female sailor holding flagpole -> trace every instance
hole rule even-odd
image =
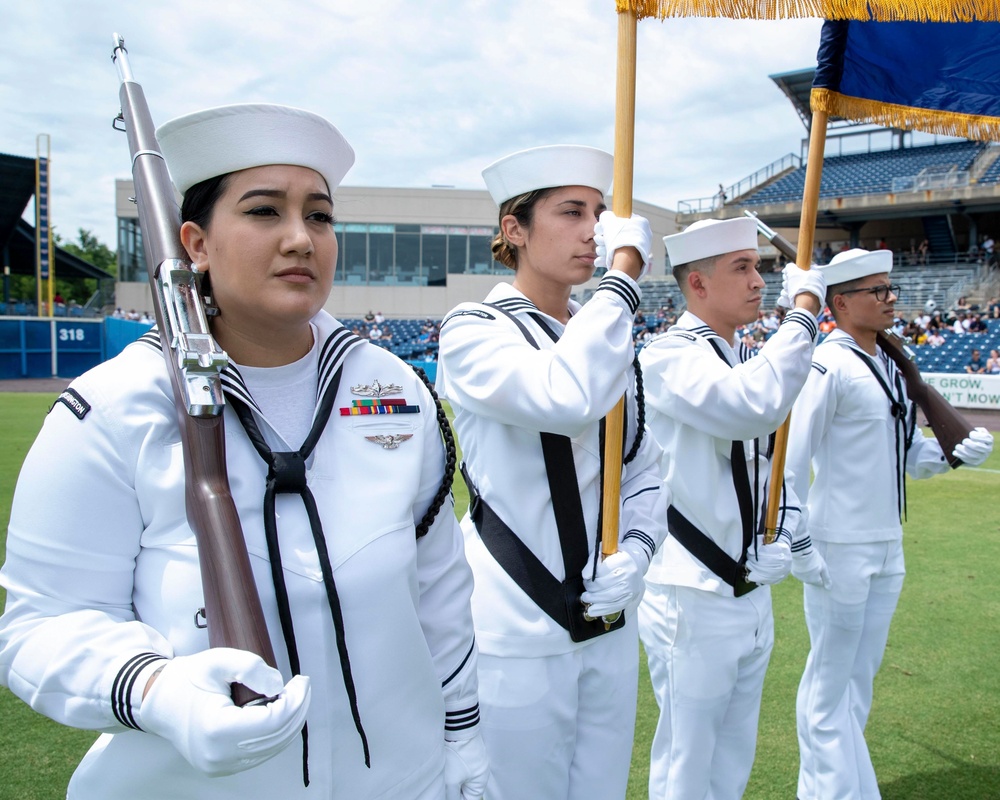
[[[665,498],[657,467],[658,447],[643,431],[641,403],[634,390],[632,326],[641,295],[637,281],[651,259],[651,232],[643,218],[621,219],[606,211],[604,196],[612,180],[612,155],[593,148],[560,144],[520,151],[497,161],[482,173],[499,210],[500,232],[493,242],[494,258],[515,271],[513,284],[499,283],[482,303],[463,303],[444,319],[440,336],[438,388],[452,405],[472,504],[462,523],[474,576],[473,612],[480,653],[480,685],[484,733],[492,774],[487,793],[494,800],[541,798],[548,800],[611,800],[625,796],[632,744],[637,687],[638,649],[634,609],[642,593],[644,573],[665,532]],[[602,418],[625,393],[628,399],[618,552],[603,560],[598,556],[602,476]],[[569,298],[572,290],[592,277],[596,265],[610,266],[591,299],[582,306]]]

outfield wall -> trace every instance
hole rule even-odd
[[[5,317],[0,320],[0,379],[43,378],[56,377],[73,378],[113,355],[106,350],[105,325],[103,319]]]
[[[927,373],[921,375],[927,383],[937,389],[949,403],[956,407],[995,410],[1000,410],[1000,375],[991,374]]]
[[[102,319],[79,319],[15,317],[0,318],[0,380],[35,379],[56,377],[71,379],[119,353],[128,345],[151,328],[149,324],[109,317]],[[410,363],[423,369],[431,383],[435,381],[437,364],[433,362],[414,361]]]

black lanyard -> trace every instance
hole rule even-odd
[[[890,413],[894,421],[897,498],[897,511],[902,518],[906,515],[906,484],[905,459],[912,441],[916,420],[914,413],[910,425],[907,431],[907,407],[905,403],[905,395],[899,371],[894,369],[891,373],[895,388],[895,394],[877,367],[873,358],[845,341],[843,345],[854,352],[871,371],[890,403]],[[887,376],[890,371],[887,364]]]
[[[470,490],[470,515],[484,544],[496,561],[527,595],[558,624],[569,632],[573,641],[581,642],[625,625],[624,614],[609,626],[602,621],[585,618],[579,598],[583,590],[582,572],[591,552],[586,535],[586,525],[570,438],[549,432],[540,432],[540,440],[563,562],[564,580],[558,581],[480,495],[464,467],[462,471]],[[499,305],[485,304],[510,318],[531,346],[541,349],[525,325],[511,313]],[[539,314],[528,312],[552,341],[558,341],[558,336]],[[603,489],[604,462],[602,445],[601,481]]]
[[[265,536],[281,626],[292,674],[300,675],[300,664],[287,589],[282,565],[275,509],[277,494],[299,494],[305,507],[322,574],[333,623],[344,683],[355,725],[362,742],[366,766],[370,767],[370,751],[357,704],[357,693],[352,674],[345,633],[343,615],[322,523],[314,497],[308,486],[306,476],[306,461],[323,433],[332,410],[342,374],[342,366],[329,382],[318,407],[313,424],[301,447],[296,451],[275,453],[270,449],[260,431],[250,407],[243,399],[230,396],[230,401],[255,449],[268,466],[263,506],[263,517]],[[304,782],[308,785],[307,755],[308,729],[304,725],[302,734],[303,738]]]
[[[747,461],[743,440],[732,441],[731,452],[731,466],[734,486],[740,510],[743,534],[743,551],[744,558],[753,542],[754,533],[762,521],[758,517],[761,508],[759,493],[759,439],[755,437],[753,446],[754,456],[754,483],[752,489],[746,465]],[[703,336],[726,365],[732,368],[720,344],[712,336]]]

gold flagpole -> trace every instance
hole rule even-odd
[[[809,149],[800,219],[796,264],[805,271],[810,268],[815,235],[815,228],[824,156],[828,116],[825,111],[813,110],[812,115]],[[781,495],[791,413],[776,432],[767,509],[765,515],[765,543],[773,542],[777,534],[777,524]]]
[[[626,9],[618,11],[617,72],[613,189],[612,210],[616,216],[630,218],[632,211],[637,21],[635,11]],[[625,405],[622,397],[606,417],[605,428],[604,459],[605,464],[602,505],[602,555],[606,557],[617,552],[620,507],[623,433]]]

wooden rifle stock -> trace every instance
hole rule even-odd
[[[195,276],[180,240],[180,216],[168,171],[155,137],[155,129],[140,85],[132,79],[122,38],[115,34],[114,60],[121,76],[121,112],[115,123],[122,120],[129,144],[137,206],[157,325],[174,396],[184,458],[186,513],[198,546],[210,646],[237,648],[255,653],[271,666],[276,665],[240,522],[228,481],[223,415],[224,405],[220,374],[229,360],[211,336]],[[233,701],[238,705],[267,700],[239,684],[233,684]]]
[[[877,341],[884,351],[895,363],[904,377],[908,395],[922,411],[950,466],[954,469],[961,465],[962,461],[953,455],[955,446],[968,437],[973,428],[961,413],[948,403],[936,388],[926,383],[922,378],[916,365],[907,353],[903,341],[891,331],[886,330],[877,334]]]
[[[963,463],[953,455],[956,445],[962,442],[973,429],[963,415],[957,410],[932,386],[925,382],[901,339],[890,330],[877,333],[876,339],[886,355],[894,361],[905,379],[907,393],[924,414],[931,429],[951,467],[956,468]],[[795,261],[797,256],[796,248],[786,239],[775,232],[749,212],[744,212],[756,220],[759,232],[790,260]]]

